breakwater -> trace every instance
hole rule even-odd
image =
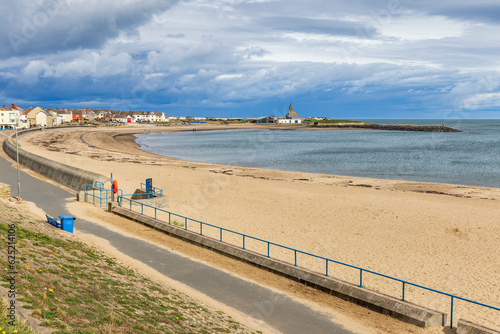
[[[374,124],[360,124],[354,123],[350,124],[322,123],[314,123],[311,127],[318,128],[328,128],[361,129],[377,130],[398,131],[409,131],[432,132],[463,132],[460,130],[448,127],[444,125],[440,126],[428,126],[406,125],[396,125]]]

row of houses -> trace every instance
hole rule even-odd
[[[63,109],[44,109],[40,107],[24,109],[21,108],[17,105],[12,104],[10,108],[4,105],[0,109],[0,129],[26,128],[30,128],[35,126],[46,127],[56,126],[64,123],[79,122],[86,116],[82,111],[75,111]]]
[[[172,122],[192,122],[201,123],[210,121],[233,122],[271,123],[276,124],[300,124],[305,122],[306,118],[299,115],[294,111],[291,102],[288,113],[283,117],[267,116],[255,118],[221,118],[166,116],[163,112],[151,111],[124,111],[104,109],[95,109],[83,108],[77,109],[53,108],[45,109],[40,107],[23,109],[13,104],[9,107],[3,106],[0,110],[0,129],[21,128],[29,128],[37,126],[42,127],[50,127],[60,125],[66,123],[80,123],[85,121],[92,122],[96,121],[120,123],[149,123]]]
[[[60,125],[66,123],[80,123],[84,121],[92,122],[99,121],[121,123],[143,123],[166,122],[171,121],[175,117],[166,117],[163,112],[149,111],[118,111],[98,109],[66,109],[52,108],[46,109],[39,107],[23,109],[13,104],[9,107],[0,107],[0,129],[27,128],[36,127],[50,127]]]

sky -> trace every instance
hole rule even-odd
[[[289,104],[302,116],[316,116],[340,119],[412,118],[459,119],[500,118],[500,2],[496,0],[351,0],[347,1],[327,0],[79,0],[19,0],[0,2],[3,23],[0,32],[0,100],[7,105],[14,103],[24,107],[83,107],[122,110],[157,110],[173,116],[241,117],[282,116],[287,113]]]

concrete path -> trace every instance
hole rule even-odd
[[[148,265],[164,275],[182,283],[250,317],[263,321],[276,332],[289,334],[320,333],[348,334],[353,332],[345,330],[342,326],[331,321],[329,315],[316,311],[284,294],[278,293],[256,284],[235,277],[226,272],[183,257],[150,243],[133,238],[128,237],[107,229],[89,220],[77,217],[75,228],[82,232],[92,234],[109,241],[111,245],[121,252]],[[51,216],[68,215],[72,214],[65,208],[67,203],[76,199],[74,195],[49,183],[33,177],[21,171],[21,196],[23,200],[33,202]],[[0,182],[11,184],[11,192],[13,197],[17,197],[17,170],[4,158],[0,156]]]

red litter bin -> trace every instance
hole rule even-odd
[[[73,233],[74,223],[74,221],[76,218],[72,216],[59,216],[59,217],[61,221],[61,229],[68,232]]]

